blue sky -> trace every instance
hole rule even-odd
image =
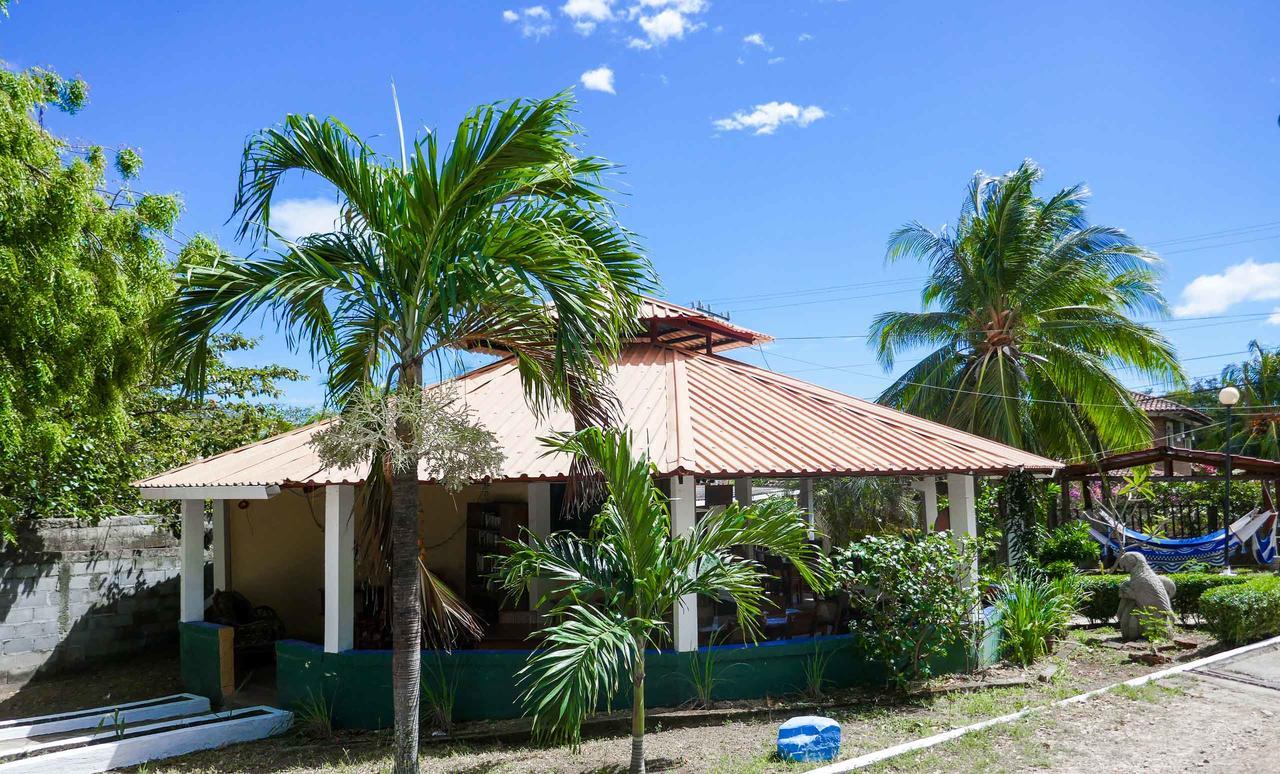
[[[740,356],[859,396],[874,397],[888,382],[863,339],[805,341],[794,336],[863,334],[876,311],[918,308],[919,265],[884,265],[884,243],[892,229],[913,218],[934,226],[953,221],[970,174],[1004,172],[1029,156],[1045,167],[1047,188],[1083,181],[1093,190],[1092,221],[1121,227],[1165,256],[1165,291],[1177,316],[1159,325],[1174,339],[1191,375],[1213,374],[1253,339],[1280,344],[1280,328],[1267,315],[1280,307],[1280,66],[1275,39],[1280,9],[1274,2],[1047,3],[880,3],[826,0],[561,0],[534,2],[85,3],[18,0],[0,26],[0,58],[16,68],[42,64],[90,82],[90,105],[76,117],[49,116],[53,131],[99,144],[136,146],[146,161],[141,187],[183,196],[182,233],[211,232],[234,250],[228,218],[244,138],[294,111],[337,116],[390,152],[395,129],[389,83],[397,83],[407,127],[450,130],[474,104],[577,87],[586,149],[621,163],[621,220],[641,236],[673,302],[706,300],[738,322],[781,337],[765,351]],[[295,179],[288,190],[298,229],[322,221],[330,194],[315,180]],[[266,339],[255,357],[311,366],[285,349],[283,335],[254,326]],[[314,380],[290,391],[298,403],[319,400],[323,386]]]

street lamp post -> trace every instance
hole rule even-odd
[[[1219,393],[1219,401],[1226,409],[1224,457],[1224,498],[1222,514],[1224,534],[1222,544],[1224,574],[1228,575],[1232,574],[1229,562],[1229,552],[1231,504],[1231,484],[1232,468],[1231,451],[1232,429],[1232,408],[1240,400],[1240,394],[1238,389],[1232,386],[1228,386],[1221,389]]]

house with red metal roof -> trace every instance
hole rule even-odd
[[[821,477],[908,476],[921,494],[923,518],[931,529],[938,516],[938,496],[947,497],[950,529],[959,537],[976,535],[974,477],[1000,475],[1018,469],[1051,474],[1061,463],[731,358],[726,352],[771,341],[770,337],[704,311],[649,298],[642,306],[636,330],[611,370],[618,417],[648,455],[671,502],[673,530],[690,530],[716,491],[750,503],[755,479],[785,480],[812,514],[812,483]],[[358,494],[368,470],[326,468],[311,444],[323,421],[136,482],[144,498],[182,501],[182,602],[184,675],[205,688],[236,686],[234,628],[205,625],[207,591],[235,591],[254,606],[272,609],[290,639],[276,645],[275,666],[280,694],[299,697],[308,675],[326,669],[347,673],[385,647],[383,590],[362,577],[354,540],[361,523]],[[487,627],[487,637],[469,654],[525,648],[540,624],[535,599],[503,600],[484,581],[492,556],[505,538],[579,528],[560,508],[572,460],[547,453],[538,438],[574,427],[568,411],[539,416],[528,408],[516,364],[506,357],[446,383],[499,442],[504,458],[496,476],[452,494],[436,484],[433,470],[420,468],[423,563],[473,608]],[[833,633],[813,594],[782,573],[769,592],[780,612],[765,630],[782,639]],[[673,651],[686,654],[705,644],[722,611],[706,600],[675,612],[671,627]],[[212,587],[205,588],[207,502],[212,502]]]

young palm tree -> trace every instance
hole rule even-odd
[[[1171,343],[1159,332],[1130,318],[1136,312],[1163,314],[1167,306],[1157,286],[1156,257],[1115,228],[1089,225],[1085,218],[1086,187],[1076,184],[1043,199],[1034,193],[1042,171],[1028,159],[1014,172],[995,178],[977,174],[971,183],[954,233],[932,231],[915,222],[896,231],[889,241],[888,261],[908,257],[929,262],[932,271],[922,293],[924,312],[887,312],[876,317],[870,330],[883,366],[891,369],[901,350],[922,347],[933,349],[879,396],[882,402],[1004,443],[1045,454],[1070,457],[1100,448],[1128,450],[1149,442],[1150,423],[1111,368],[1121,367],[1153,381],[1182,382],[1183,376]]]
[[[738,624],[750,638],[758,635],[765,573],[759,564],[734,553],[733,548],[752,545],[788,559],[814,589],[825,589],[831,576],[825,556],[808,538],[809,526],[792,500],[777,497],[745,508],[734,505],[708,512],[687,535],[672,535],[667,501],[655,482],[655,469],[645,457],[634,455],[629,436],[620,431],[592,428],[544,440],[552,450],[587,459],[602,476],[608,495],[586,539],[562,532],[543,539],[528,534],[500,561],[496,574],[510,593],[521,594],[533,580],[551,581],[558,587],[549,613],[557,623],[545,630],[546,644],[532,655],[523,671],[525,711],[533,715],[535,737],[577,744],[583,718],[614,697],[629,672],[632,688],[632,773],[644,772],[645,651],[666,639],[671,611],[687,595],[727,596],[736,604]]]
[[[186,381],[195,390],[202,386],[212,332],[265,311],[326,366],[329,397],[342,409],[373,385],[385,394],[413,395],[423,387],[423,361],[476,341],[516,356],[529,400],[536,409],[572,402],[576,409],[604,383],[605,363],[617,353],[623,333],[633,326],[639,293],[653,285],[652,271],[615,220],[600,179],[609,163],[576,154],[568,93],[548,99],[479,107],[460,124],[450,146],[441,148],[434,133],[402,149],[398,164],[380,155],[337,120],[290,115],[280,127],[263,130],[247,142],[235,206],[240,238],[277,236],[279,246],[258,257],[236,258],[220,254],[179,267],[184,279],[162,325],[169,356],[187,363]],[[416,771],[421,636],[417,460],[390,467],[389,516],[396,772]],[[271,231],[271,208],[283,177],[293,171],[313,174],[334,185],[343,213],[339,229],[288,241]],[[393,429],[398,448],[415,449],[421,429],[401,417]],[[372,479],[384,468],[376,449]]]
[[[1250,342],[1249,349],[1253,357],[1240,363],[1230,365],[1223,369],[1221,383],[1235,385],[1242,395],[1238,411],[1241,416],[1234,424],[1231,442],[1233,452],[1271,459],[1280,459],[1280,411],[1275,407],[1280,406],[1280,350],[1268,351],[1255,340]],[[1215,444],[1211,440],[1206,448],[1223,448],[1224,439]],[[1225,434],[1225,428],[1214,430],[1214,437],[1221,439]]]

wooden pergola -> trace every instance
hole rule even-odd
[[[1094,481],[1106,483],[1110,474],[1144,466],[1154,466],[1156,470],[1149,479],[1160,482],[1200,482],[1221,480],[1228,456],[1223,452],[1183,448],[1164,445],[1143,450],[1109,455],[1091,462],[1068,465],[1056,472],[1055,478],[1062,483],[1059,517],[1060,521],[1070,518],[1070,484],[1080,481],[1086,505],[1092,496],[1087,484]],[[1232,454],[1230,458],[1233,481],[1262,481],[1262,495],[1268,508],[1275,509],[1275,502],[1280,499],[1280,462],[1256,457]],[[1214,473],[1202,472],[1176,473],[1175,469],[1179,463],[1214,468]],[[1266,482],[1272,482],[1273,490]]]

